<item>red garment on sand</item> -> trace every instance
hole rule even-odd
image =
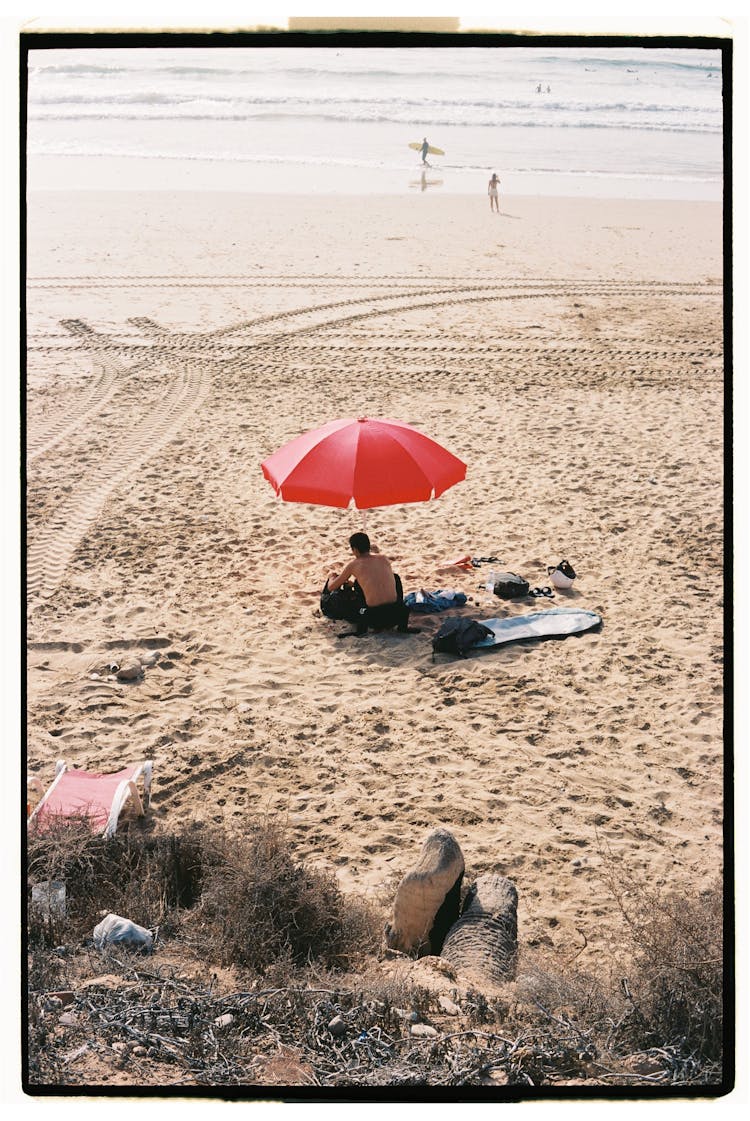
[[[45,801],[40,805],[36,815],[37,822],[46,817],[62,817],[86,815],[90,818],[92,827],[105,827],[109,818],[115,793],[122,781],[132,778],[139,766],[133,765],[115,773],[108,774],[92,773],[74,769],[65,771],[56,783]]]
[[[440,567],[443,569],[457,567],[466,570],[473,570],[473,566],[471,562],[471,557],[468,553],[459,557],[444,561]]]

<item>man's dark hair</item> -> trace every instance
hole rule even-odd
[[[355,532],[349,539],[349,547],[362,554],[370,553],[371,544],[367,534],[363,532]]]

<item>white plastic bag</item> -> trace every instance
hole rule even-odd
[[[139,948],[150,953],[153,949],[154,937],[151,931],[142,927],[123,917],[110,913],[94,928],[93,937],[95,947],[100,950],[111,944],[118,944],[133,948]]]

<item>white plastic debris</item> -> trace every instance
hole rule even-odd
[[[62,1057],[62,1061],[65,1063],[72,1063],[85,1054],[89,1049],[89,1043],[85,1043],[71,1051]]]
[[[447,1014],[452,1016],[460,1014],[460,1007],[457,1005],[445,995],[441,994],[438,998],[438,1002],[441,1009]]]
[[[144,949],[149,953],[153,948],[154,937],[151,931],[142,927],[123,917],[110,913],[94,928],[93,937],[95,947],[100,950],[104,949],[106,945],[115,944]]]
[[[37,910],[45,917],[50,918],[54,917],[64,918],[66,914],[66,886],[64,881],[43,881],[32,886],[31,903],[33,908]]]

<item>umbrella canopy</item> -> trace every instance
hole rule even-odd
[[[278,450],[261,464],[263,474],[283,500],[344,508],[351,504],[360,509],[429,500],[465,478],[466,466],[461,460],[411,426],[396,420],[359,418],[335,420],[296,438]]]

